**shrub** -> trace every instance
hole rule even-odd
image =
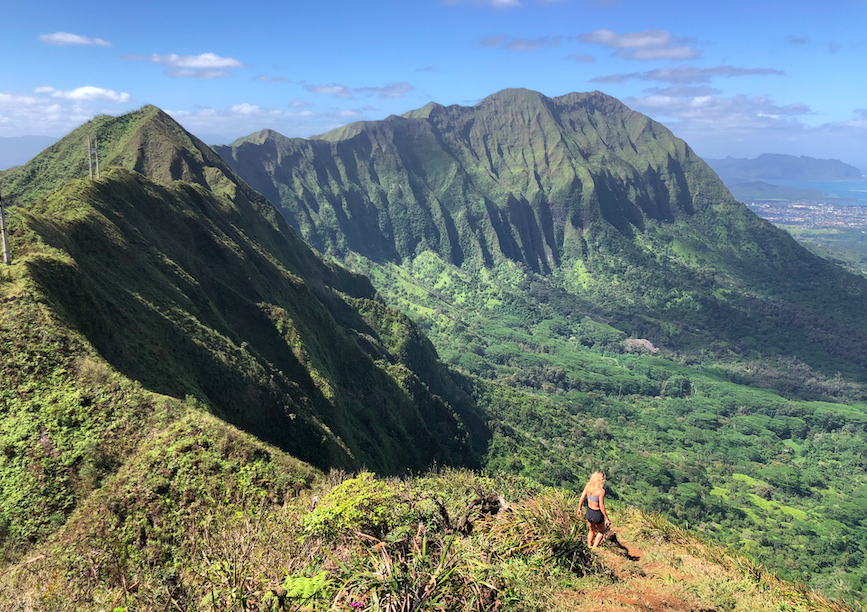
[[[401,522],[403,505],[399,496],[389,486],[386,482],[376,480],[372,473],[364,472],[353,478],[345,481],[330,491],[313,511],[305,517],[303,524],[309,533],[331,539],[360,532],[381,539],[394,527]]]

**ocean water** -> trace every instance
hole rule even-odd
[[[828,194],[828,200],[840,204],[867,206],[867,178],[861,180],[827,181],[781,180],[783,179],[765,180],[768,183],[803,189],[814,189]]]

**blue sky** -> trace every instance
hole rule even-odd
[[[118,114],[150,103],[165,109],[189,130],[211,143],[228,141],[267,127],[289,136],[311,136],[350,122],[403,113],[430,102],[469,105],[506,87],[528,87],[549,96],[598,89],[659,120],[705,157],[752,156],[768,152],[839,158],[867,170],[867,0],[712,2],[607,0],[395,0],[292,2],[186,2],[182,0],[106,4],[89,11],[87,4],[34,0],[5,7],[0,42],[3,66],[0,88],[0,136],[42,135],[61,136],[98,113]]]

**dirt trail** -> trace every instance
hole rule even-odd
[[[593,552],[612,573],[614,584],[586,591],[563,593],[564,602],[574,603],[574,608],[596,612],[611,612],[629,610],[637,610],[643,612],[713,612],[716,608],[704,606],[681,588],[688,577],[665,563],[648,559],[646,552],[620,535],[616,528],[607,533],[603,543]]]

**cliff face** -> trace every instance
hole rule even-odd
[[[401,261],[425,250],[435,250],[445,261],[460,265],[469,258],[489,265],[501,257],[520,262],[543,274],[582,252],[583,233],[603,223],[626,235],[649,221],[672,221],[723,201],[735,203],[713,173],[686,145],[661,126],[602,93],[574,94],[552,99],[527,90],[505,90],[472,107],[429,105],[423,109],[382,121],[353,124],[311,140],[289,139],[269,130],[216,149],[240,175],[279,206],[293,226],[316,248],[339,255],[352,251],[373,259]]]

